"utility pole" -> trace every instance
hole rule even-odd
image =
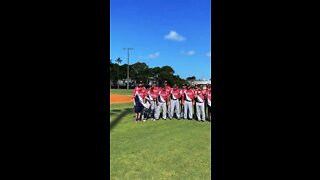
[[[134,49],[132,48],[123,48],[123,50],[127,50],[128,51],[127,54],[128,60],[127,73],[127,91],[129,88],[129,51]]]

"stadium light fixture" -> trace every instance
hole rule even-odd
[[[123,48],[123,50],[127,50],[128,66],[127,64],[127,89],[129,89],[129,51],[134,49],[132,48]]]

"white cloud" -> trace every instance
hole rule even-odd
[[[206,56],[209,56],[207,57],[211,58],[211,51],[207,53]]]
[[[150,54],[148,57],[148,58],[153,59],[154,59],[160,56],[160,54],[161,53],[157,52],[153,54]]]
[[[180,51],[180,53],[186,55],[190,56],[195,54],[195,51],[193,50],[191,50],[186,52],[184,51]]]
[[[180,35],[175,31],[170,31],[169,34],[165,35],[164,38],[168,40],[179,41],[184,41],[186,38],[181,35]]]
[[[188,55],[190,56],[194,54],[196,52],[192,50],[190,51],[188,51],[187,54]]]

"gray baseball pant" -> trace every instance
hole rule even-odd
[[[181,99],[179,103],[182,105],[181,106],[180,113],[181,111],[180,117],[184,117],[184,105],[182,104],[181,103]]]
[[[204,110],[207,118],[208,118],[207,113],[207,109],[208,103],[207,105],[207,100],[205,100],[204,103],[205,103],[204,106]]]
[[[141,115],[141,119],[146,120],[148,117],[148,112],[150,108],[150,106],[149,102],[146,102],[146,106],[148,107],[144,107],[142,112]]]
[[[170,104],[170,119],[172,119],[174,115],[174,109],[176,113],[178,120],[180,117],[180,107],[179,100],[177,99],[175,100],[171,99]]]
[[[192,115],[193,109],[192,111],[193,107],[191,106],[193,106],[191,101],[186,101],[185,99],[184,104],[184,119],[187,119],[187,115],[188,109],[189,111],[188,115],[189,119],[192,119]]]
[[[166,103],[159,102],[159,106],[156,106],[155,111],[155,119],[159,119],[161,108],[162,110],[162,118],[165,119],[166,119],[166,114],[167,108],[166,110],[167,106],[166,108]]]
[[[150,101],[150,106],[149,110],[150,114],[149,112],[149,118],[151,115],[151,118],[154,118],[155,116],[155,110],[156,106],[155,108],[156,104],[155,100],[151,100],[153,101]]]
[[[211,121],[211,115],[212,117],[211,112],[211,106],[207,105],[208,113],[208,120]]]
[[[204,108],[204,103],[202,103],[196,102],[196,112],[197,118],[200,122],[200,119],[203,121],[205,121],[205,109],[204,111],[205,106]],[[202,117],[203,118],[200,118],[200,113],[201,111]]]

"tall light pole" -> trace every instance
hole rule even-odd
[[[130,50],[133,50],[133,48],[123,48],[123,49],[129,51],[126,53],[128,53],[127,55],[128,59],[127,74],[127,89],[129,89],[129,53]]]

